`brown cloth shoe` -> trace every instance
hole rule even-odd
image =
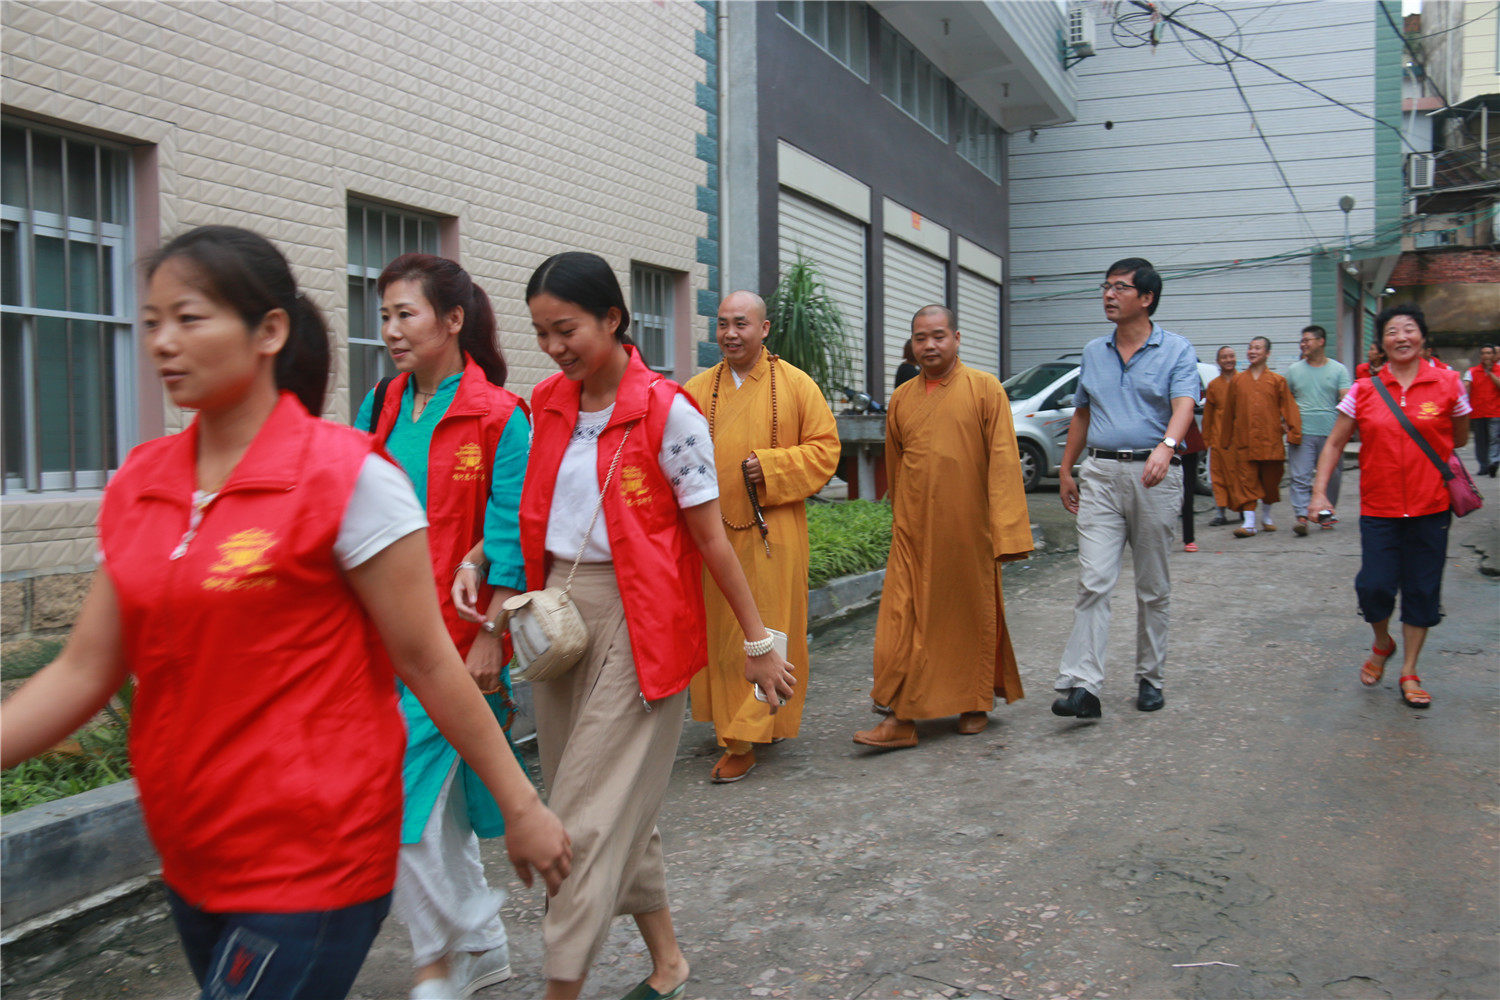
[[[743,754],[732,754],[726,752],[714,766],[710,775],[712,783],[732,783],[743,779],[756,765],[755,753],[753,749]]]
[[[896,749],[913,747],[917,745],[918,740],[914,722],[897,720],[894,715],[889,715],[873,729],[857,732],[853,737],[854,742],[881,749]]]
[[[987,712],[966,712],[961,714],[957,727],[957,733],[964,735],[974,735],[983,731],[987,726],[989,719]]]

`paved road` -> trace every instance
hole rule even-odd
[[[1175,553],[1173,625],[1165,710],[1146,716],[1132,709],[1128,662],[1134,634],[1128,575],[1122,580],[1102,722],[1087,725],[1049,715],[1050,685],[1070,622],[1075,566],[1065,550],[1007,569],[1007,601],[1028,698],[996,710],[991,728],[975,738],[955,735],[951,719],[921,723],[918,748],[882,754],[857,748],[848,737],[875,719],[867,710],[873,616],[862,616],[819,635],[802,739],[777,746],[744,783],[713,787],[705,778],[716,755],[708,726],[689,723],[662,820],[679,932],[694,970],[689,997],[1484,997],[1500,997],[1497,763],[1500,759],[1500,581],[1480,574],[1480,548],[1500,555],[1500,489],[1483,480],[1489,508],[1455,526],[1446,579],[1447,621],[1432,634],[1422,671],[1436,705],[1422,713],[1399,703],[1392,669],[1376,690],[1356,681],[1369,634],[1355,614],[1351,583],[1358,556],[1355,523],[1299,540],[1287,530],[1241,542],[1225,528],[1199,528],[1199,554]],[[163,922],[143,923],[138,911],[71,941],[7,954],[7,997],[192,996],[188,975]],[[517,977],[481,998],[538,996],[540,895],[518,890],[507,907]],[[646,956],[628,921],[618,921],[588,989],[589,996],[620,996],[647,972]],[[357,997],[404,997],[409,949],[394,922],[383,933],[354,991]],[[1055,488],[1031,496],[1035,518],[1059,532]],[[501,851],[489,848],[491,879],[508,885]],[[48,956],[87,955],[42,976]]]

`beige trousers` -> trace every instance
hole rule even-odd
[[[684,722],[686,691],[646,705],[641,697],[613,564],[580,564],[571,592],[589,629],[590,643],[582,662],[562,678],[534,685],[534,703],[541,763],[550,805],[572,838],[573,866],[559,893],[550,899],[543,924],[545,978],[570,981],[584,978],[603,943],[615,915],[649,913],[668,907],[661,839],[656,827]],[[564,585],[569,565],[560,561],[546,580],[549,586]]]

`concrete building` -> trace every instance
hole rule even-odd
[[[1078,121],[1013,138],[1010,155],[1012,368],[1017,369],[1081,349],[1089,339],[1106,332],[1097,291],[1103,268],[1122,256],[1147,256],[1167,279],[1158,320],[1191,339],[1207,361],[1221,343],[1242,347],[1255,334],[1274,341],[1273,368],[1296,361],[1300,327],[1315,321],[1335,333],[1329,349],[1347,363],[1354,361],[1395,260],[1402,215],[1401,95],[1402,49],[1398,4],[1226,0],[1215,7],[1183,8],[1177,23],[1158,22],[1129,4],[1084,7],[1097,21],[1097,55],[1078,64]]]
[[[554,368],[536,348],[521,293],[528,274],[547,255],[565,249],[592,249],[610,260],[632,300],[639,338],[651,364],[686,378],[693,370],[695,290],[710,284],[704,244],[717,224],[711,135],[717,108],[715,4],[481,4],[12,2],[0,6],[3,23],[3,332],[3,628],[7,640],[69,626],[93,562],[94,521],[104,479],[134,443],[185,426],[185,415],[166,404],[133,329],[140,289],[135,264],[166,238],[195,224],[230,223],[258,230],[286,251],[304,287],[332,321],[338,367],[329,416],[345,420],[382,368],[373,280],[385,262],[406,249],[440,252],[458,259],[494,299],[514,389],[523,393]]]
[[[749,287],[767,294],[799,252],[816,262],[843,314],[857,368],[849,381],[879,400],[887,399],[915,309],[936,301],[957,310],[964,362],[997,374],[1004,368],[1006,259],[1010,251],[1006,153],[1016,132],[1070,120],[1075,114],[1074,82],[1061,57],[1066,12],[1058,4],[929,2],[752,3],[735,0],[721,5],[723,178],[722,288]]]

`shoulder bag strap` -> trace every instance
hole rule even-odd
[[[1449,466],[1440,458],[1427,440],[1420,434],[1397,404],[1383,383],[1383,379],[1374,374],[1371,380],[1384,401],[1406,432],[1439,470],[1445,482],[1451,481],[1456,476]]]
[[[388,376],[381,379],[375,387],[370,424],[367,430],[373,434],[378,426],[383,412],[384,404],[389,387],[394,378],[393,376]]]

